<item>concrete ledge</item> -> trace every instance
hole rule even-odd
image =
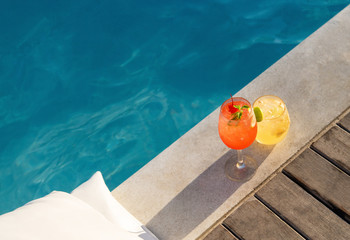
[[[250,193],[326,126],[350,105],[350,5],[341,12],[272,66],[248,85],[236,94],[245,98],[252,102],[261,95],[271,94],[281,97],[286,103],[291,119],[291,127],[285,140],[274,146],[266,146],[255,143],[243,152],[252,156],[258,161],[259,167],[255,176],[249,181],[243,184],[230,181],[225,177],[223,168],[226,160],[236,152],[230,150],[221,142],[217,131],[218,115],[219,109],[217,109],[112,192],[113,196],[127,209],[161,239],[195,239],[211,226]]]

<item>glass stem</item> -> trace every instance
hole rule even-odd
[[[243,157],[242,150],[237,150],[238,158],[237,165],[236,163],[237,168],[238,168],[240,169],[245,167],[244,160],[243,162]]]

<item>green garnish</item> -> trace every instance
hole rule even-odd
[[[232,114],[231,117],[232,117],[231,120],[240,120],[243,114],[243,109],[249,109],[249,106],[247,105],[239,106],[241,105],[234,105],[233,107],[237,109],[238,109],[238,111]]]
[[[263,119],[263,114],[260,108],[259,107],[255,107],[254,110],[255,115],[257,122],[261,122]]]

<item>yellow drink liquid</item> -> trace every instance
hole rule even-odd
[[[253,107],[259,107],[263,114],[263,120],[260,122],[258,122],[258,130],[256,139],[259,143],[271,145],[278,143],[284,139],[288,131],[290,124],[290,120],[288,112],[286,106],[282,100],[278,97],[269,95],[270,96],[263,96],[259,98],[254,102]]]

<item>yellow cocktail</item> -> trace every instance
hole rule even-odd
[[[278,143],[284,139],[288,131],[290,124],[290,120],[288,112],[286,106],[282,100],[278,97],[270,95],[266,95],[259,98],[254,102],[253,107],[259,107],[263,115],[263,120],[260,122],[258,122],[258,130],[256,139],[259,143],[271,145]]]

